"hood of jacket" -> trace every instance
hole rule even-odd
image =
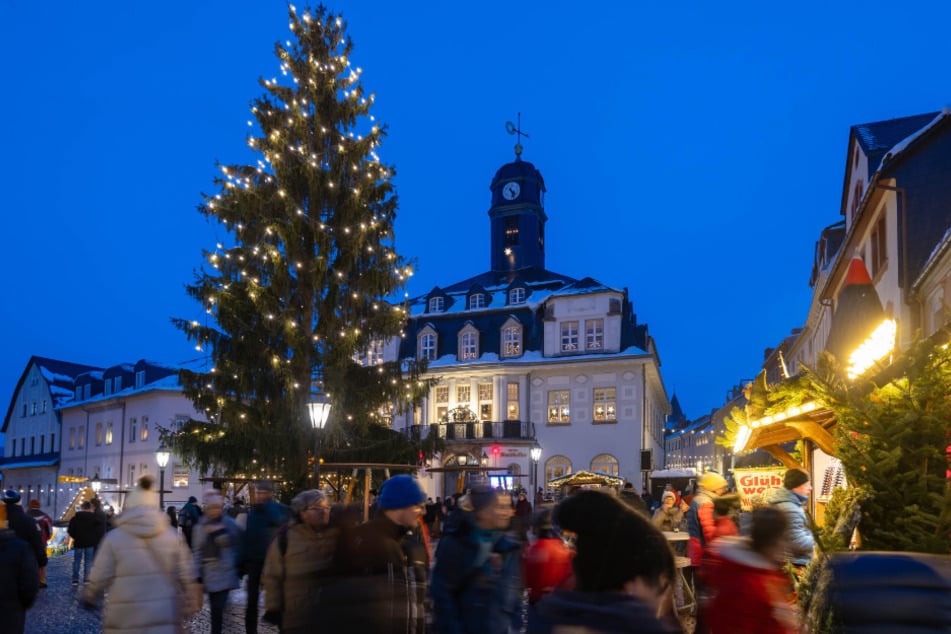
[[[157,507],[145,506],[139,506],[124,511],[112,520],[115,528],[123,530],[138,538],[149,538],[168,530],[170,526],[168,515]]]
[[[801,507],[804,503],[804,499],[791,490],[784,487],[780,487],[773,492],[768,499],[768,503],[770,504],[791,503]]]
[[[777,570],[778,564],[751,550],[751,540],[745,537],[725,536],[714,541],[711,546],[714,553],[727,561],[750,567],[771,570]]]
[[[605,633],[636,632],[640,634],[661,634],[673,631],[658,620],[647,606],[631,596],[618,593],[596,593],[556,590],[537,604],[538,613],[541,619],[552,626],[584,627],[588,631]]]

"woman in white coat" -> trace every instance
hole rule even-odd
[[[108,593],[104,614],[104,634],[179,634],[184,631],[179,597],[182,591],[193,597],[199,592],[192,557],[175,531],[171,528],[168,517],[159,507],[159,495],[153,488],[154,478],[144,475],[127,497],[123,512],[113,519],[115,529],[107,533],[98,548],[89,580],[84,589],[83,598],[85,602],[95,604],[104,593]]]

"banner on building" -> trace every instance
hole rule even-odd
[[[737,491],[740,495],[743,510],[748,511],[752,509],[755,501],[767,498],[772,490],[783,486],[783,477],[786,467],[769,467],[767,468],[734,468],[734,475]]]

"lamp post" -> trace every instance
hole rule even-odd
[[[536,440],[530,450],[530,455],[533,465],[533,489],[538,488],[537,468],[542,452],[542,448]],[[534,500],[535,489],[532,493]]]
[[[315,488],[320,489],[319,477],[321,433],[329,417],[331,409],[331,404],[329,400],[325,399],[309,402],[307,406],[311,424],[316,433],[314,461],[314,474]]]
[[[165,471],[170,457],[170,453],[163,441],[155,454],[160,473],[160,488],[159,492],[160,496],[160,508],[164,511],[164,487]]]
[[[483,451],[481,458],[481,466],[483,467],[487,467],[489,462],[489,459],[487,454]]]

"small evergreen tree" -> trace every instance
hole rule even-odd
[[[878,376],[863,377],[850,384],[841,380],[830,357],[823,360],[823,373],[810,373],[810,391],[836,414],[836,446],[850,485],[864,492],[861,508],[860,530],[863,549],[925,552],[947,554],[951,549],[951,487],[948,479],[951,420],[951,398],[947,392],[951,381],[951,353],[947,346],[935,346],[933,341],[917,341]],[[871,382],[884,377],[881,385]]]
[[[205,196],[199,211],[228,232],[229,244],[205,252],[207,263],[186,290],[210,314],[210,324],[177,318],[172,321],[211,358],[207,371],[182,371],[183,390],[208,420],[192,422],[169,438],[176,450],[200,468],[214,467],[232,475],[276,474],[299,485],[305,483],[312,466],[314,441],[305,406],[315,390],[331,396],[333,408],[323,442],[328,455],[345,448],[350,459],[416,462],[416,449],[407,442],[398,442],[385,430],[388,417],[403,404],[416,400],[424,386],[418,379],[420,368],[380,362],[383,342],[399,339],[406,309],[386,301],[397,296],[411,270],[393,246],[397,199],[393,185],[394,170],[375,154],[386,132],[370,113],[373,95],[366,95],[360,81],[361,69],[351,66],[351,44],[343,20],[323,7],[299,11],[289,6],[290,27],[294,40],[275,45],[282,79],[260,79],[264,93],[253,101],[252,112],[257,125],[247,143],[260,157],[256,165],[225,165],[215,183],[219,193]]]

